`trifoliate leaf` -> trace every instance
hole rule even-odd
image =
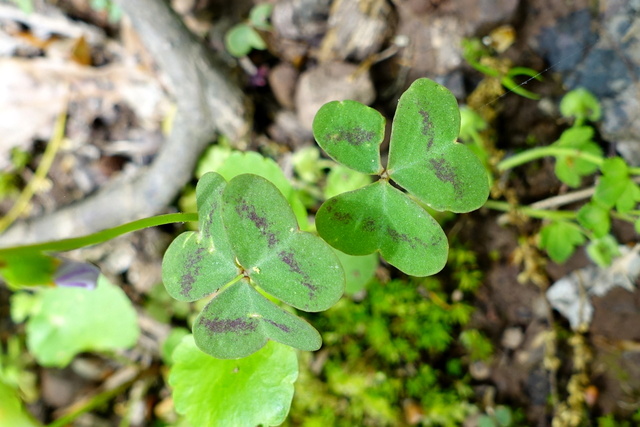
[[[247,356],[263,347],[271,339],[304,350],[317,350],[321,344],[320,334],[305,321],[279,307],[259,292],[256,288],[294,307],[307,311],[323,311],[337,302],[344,290],[344,272],[337,257],[331,248],[317,236],[300,230],[290,206],[280,191],[268,180],[253,174],[238,175],[227,184],[221,175],[212,172],[202,176],[196,189],[201,227],[199,232],[186,232],[177,237],[166,252],[163,262],[163,279],[168,292],[177,299],[192,301],[213,293],[212,298],[194,322],[194,339],[199,348],[216,358],[229,359]]]

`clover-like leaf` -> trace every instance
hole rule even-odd
[[[202,176],[197,185],[196,193],[200,227],[200,232],[186,232],[179,235],[171,244],[164,255],[162,269],[163,282],[169,294],[174,298],[181,301],[194,301],[211,294],[230,281],[240,273],[234,262],[234,255],[231,249],[222,221],[222,193],[227,184],[225,180],[219,174],[209,173]]]
[[[337,249],[351,255],[364,255],[379,251],[388,262],[408,274],[416,276],[425,276],[433,274],[442,269],[446,262],[448,245],[444,232],[435,220],[418,204],[384,180],[380,180],[363,188],[333,197],[323,204],[317,214],[316,225],[319,233],[326,241]]]
[[[194,323],[193,331],[195,340],[199,348],[216,358],[225,359],[240,358],[253,353],[263,347],[269,339],[307,351],[314,351],[320,348],[322,342],[319,333],[307,322],[275,305],[256,290],[244,279],[219,292],[202,311]]]
[[[315,116],[312,127],[317,142],[331,158],[357,171],[368,174],[379,174],[383,171],[380,159],[380,145],[384,139],[385,119],[380,113],[373,109],[356,101],[348,100],[344,101],[332,101],[322,106]]]
[[[269,181],[257,175],[247,174],[236,176],[227,183],[219,174],[211,172],[202,176],[196,190],[200,227],[200,232],[186,232],[177,237],[166,252],[163,262],[163,281],[170,294],[179,300],[192,301],[210,294],[214,294],[194,323],[194,336],[196,344],[205,352],[219,358],[237,358],[247,356],[263,347],[269,339],[305,350],[317,350],[321,344],[320,335],[311,325],[276,305],[259,292],[256,287],[292,306],[307,311],[322,311],[335,304],[344,291],[344,272],[337,257],[331,248],[318,237],[299,229],[295,216],[283,194]]]
[[[382,170],[379,165],[379,146],[384,136],[384,118],[372,109],[353,101],[331,102],[321,108],[314,121],[313,131],[317,142],[336,161],[355,170],[369,174],[380,174],[380,181],[367,187],[331,198],[318,210],[316,223],[319,234],[334,247],[350,255],[362,255],[379,251],[388,262],[408,274],[422,276],[433,274],[441,269],[446,261],[448,245],[442,229],[432,217],[408,195],[392,187],[389,180],[394,181],[420,202],[437,210],[449,210],[455,212],[467,212],[478,208],[484,204],[489,195],[489,178],[485,168],[470,148],[456,141],[460,128],[460,115],[455,97],[444,87],[428,79],[419,79],[401,96],[392,127],[388,167]]]
[[[480,161],[466,145],[456,142],[460,128],[460,115],[455,97],[444,87],[428,79],[420,79],[415,81],[400,98],[392,128],[389,153],[388,172],[392,180],[425,203],[437,210],[447,210],[455,212],[469,212],[480,207],[486,202],[489,192],[489,183],[486,171]]]
[[[245,174],[237,177],[230,181],[224,193],[223,217],[228,235],[238,261],[254,282],[269,294],[297,308],[307,311],[319,311],[326,310],[338,301],[344,290],[344,273],[337,257],[322,239],[309,233],[300,231],[295,218],[286,200],[278,190],[268,181],[255,175]]]

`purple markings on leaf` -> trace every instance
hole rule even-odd
[[[325,139],[330,142],[338,142],[345,141],[349,144],[353,146],[359,146],[363,144],[371,141],[376,135],[376,133],[372,131],[368,131],[361,127],[357,127],[353,129],[342,130],[336,134],[329,134],[325,136]]]
[[[307,273],[302,270],[296,260],[293,252],[289,252],[281,251],[278,255],[283,262],[289,266],[289,270],[302,276],[301,283],[310,290],[309,294],[310,298],[313,298],[315,292],[318,288],[311,283],[311,279]]]
[[[199,322],[210,331],[214,333],[244,332],[254,331],[257,326],[257,321],[248,321],[242,318],[230,319],[210,319],[202,318]]]
[[[272,325],[277,328],[286,333],[288,333],[290,332],[290,328],[287,326],[283,324],[281,324],[266,318],[263,318],[264,321]]]
[[[268,230],[270,224],[266,217],[258,215],[254,206],[250,205],[245,200],[241,199],[237,201],[236,210],[237,214],[250,220],[262,235],[266,237],[269,248],[273,248],[278,242],[276,235]]]
[[[443,157],[439,159],[430,159],[429,162],[432,169],[437,178],[442,182],[446,182],[450,183],[453,187],[456,195],[461,195],[462,191],[461,192],[460,184],[456,178],[455,172],[451,166]]]
[[[68,260],[63,260],[62,264],[59,267],[54,275],[54,282],[57,286],[68,287],[73,287],[89,289],[95,289],[100,270],[92,264]]]

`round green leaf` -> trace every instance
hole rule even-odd
[[[460,115],[455,97],[444,87],[428,79],[419,79],[401,96],[393,123],[390,144],[388,171],[392,179],[422,201],[437,210],[449,210],[455,212],[468,212],[479,208],[486,202],[489,192],[489,182],[486,170],[479,160],[467,146],[456,142],[460,127]]]
[[[363,188],[333,197],[323,204],[316,215],[316,226],[319,234],[330,244],[337,249],[351,255],[364,255],[379,251],[388,262],[407,274],[415,276],[428,276],[441,270],[447,261],[448,243],[445,234],[439,225],[425,210],[403,193],[393,187],[384,179]]]
[[[264,346],[269,339],[307,351],[315,351],[321,347],[321,336],[312,326],[302,319],[282,309],[259,293],[246,280],[242,280],[223,290],[210,301],[197,318],[193,327],[195,342],[206,353],[220,359],[231,359],[244,357],[252,354]]]
[[[344,290],[344,273],[337,257],[328,245],[317,236],[299,230],[296,220],[286,200],[273,184],[261,177],[250,174],[244,174],[236,177],[230,181],[223,195],[223,219],[228,236],[238,261],[254,282],[269,294],[297,308],[307,311],[317,311],[326,310],[338,301]]]
[[[312,127],[314,136],[317,142],[329,156],[338,162],[355,170],[367,174],[380,174],[383,170],[380,160],[379,148],[384,138],[385,120],[381,114],[374,109],[355,101],[347,100],[330,102],[322,106],[315,116]]]
[[[181,301],[194,301],[214,292],[237,276],[239,272],[234,262],[234,255],[229,244],[228,238],[223,226],[221,214],[222,193],[226,185],[226,181],[218,174],[211,172],[202,176],[197,185],[196,192],[200,229],[199,233],[191,231],[180,234],[171,244],[164,255],[162,267],[163,282],[168,293],[174,298]]]
[[[246,24],[238,24],[230,29],[225,36],[225,45],[230,54],[237,57],[241,57],[247,55],[253,48],[261,50],[266,49],[266,44],[260,35],[253,28]]]
[[[40,296],[41,300],[37,312],[33,313],[27,322],[27,346],[42,366],[65,367],[76,354],[85,351],[111,350],[132,347],[137,340],[139,333],[136,313],[129,299],[121,289],[108,282],[104,276],[100,276],[96,289],[90,290],[79,288],[62,288],[43,289]]]
[[[269,3],[262,3],[254,6],[251,10],[249,16],[249,22],[256,28],[263,30],[270,30],[271,26],[269,23],[269,19],[271,15],[274,5]]]
[[[282,424],[288,414],[294,391],[294,384],[298,374],[298,366],[296,354],[293,349],[275,343],[271,343],[258,352],[246,358],[238,360],[217,360],[201,352],[196,346],[192,337],[187,335],[173,353],[174,364],[170,373],[169,382],[173,389],[173,397],[176,411],[185,416],[192,426],[222,426],[253,427],[260,425],[270,426]]]

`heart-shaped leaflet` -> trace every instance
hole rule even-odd
[[[422,201],[438,211],[447,210],[458,213],[467,212],[477,209],[485,203],[489,194],[489,181],[486,170],[475,154],[464,144],[456,142],[460,129],[460,115],[457,102],[452,93],[444,87],[429,79],[417,79],[400,98],[392,126],[387,171],[391,179]]]

